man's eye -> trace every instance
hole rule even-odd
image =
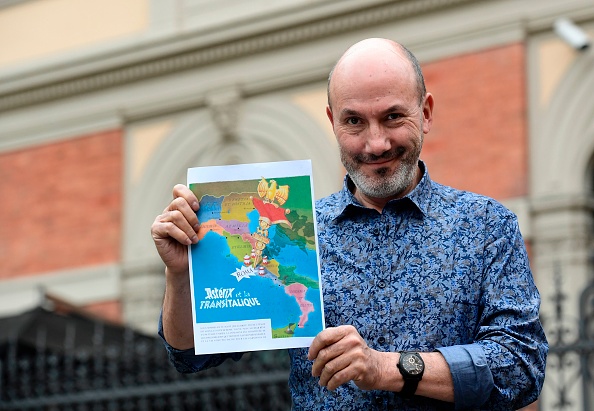
[[[397,113],[389,113],[387,117],[388,120],[393,120],[398,119],[402,117],[403,116]]]
[[[360,120],[357,118],[351,117],[347,119],[346,118],[346,123],[350,125],[355,125],[360,124]]]

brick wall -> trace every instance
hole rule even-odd
[[[422,157],[427,162],[432,178],[441,183],[491,196],[500,200],[526,195],[528,183],[527,170],[527,134],[525,68],[524,44],[514,44],[441,60],[423,65],[428,90],[435,96],[434,122],[432,131],[426,136]]]
[[[0,154],[0,280],[33,274],[84,266],[117,262],[120,257],[120,240],[122,205],[123,144],[121,131],[115,130],[89,135],[45,145]]]

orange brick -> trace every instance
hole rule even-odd
[[[434,95],[435,101],[433,130],[426,136],[422,157],[427,162],[432,178],[441,183],[491,196],[498,199],[512,198],[526,195],[528,185],[525,60],[525,49],[523,44],[513,44],[445,59],[424,65],[423,70],[425,74],[428,91]]]
[[[2,234],[0,238],[0,280],[34,273],[116,262],[120,259],[120,243],[122,196],[123,144],[121,130],[112,130],[31,148],[0,154],[0,174],[2,181],[0,188],[0,223]]]

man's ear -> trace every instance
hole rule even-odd
[[[423,105],[423,133],[426,134],[431,130],[433,119],[433,115],[434,99],[431,93],[427,93]]]
[[[334,121],[332,111],[329,105],[328,107],[327,105],[326,109],[326,113],[329,120],[333,128],[334,128]]]

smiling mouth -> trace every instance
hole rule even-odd
[[[400,157],[398,156],[392,155],[384,159],[383,157],[373,159],[369,158],[365,159],[359,163],[369,166],[377,168],[380,167],[388,167],[394,163],[394,162],[398,161]]]
[[[362,154],[356,157],[356,160],[360,163],[379,166],[384,165],[398,159],[404,155],[407,150],[403,147],[397,147],[396,149],[386,152],[379,156],[371,154]]]
[[[383,165],[389,163],[390,163],[396,159],[394,156],[393,158],[378,160],[379,161],[374,161],[366,162],[366,164],[373,165]]]

